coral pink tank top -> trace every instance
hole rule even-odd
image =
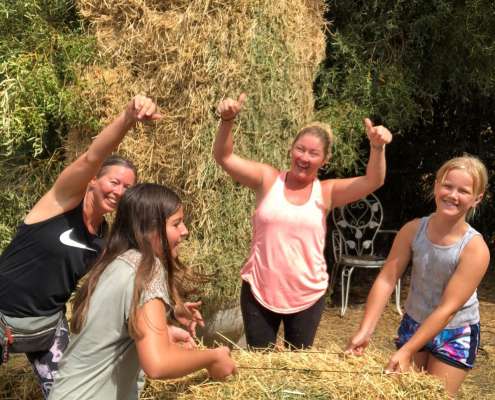
[[[308,308],[324,295],[328,285],[327,267],[323,252],[326,232],[326,213],[320,181],[315,179],[312,185],[312,191],[309,199],[304,205],[294,205],[285,198],[284,191],[286,172],[281,172],[265,197],[258,206],[252,217],[253,235],[250,254],[241,272],[242,279],[250,284],[251,290],[256,299],[266,308],[274,312],[286,314],[298,312]]]

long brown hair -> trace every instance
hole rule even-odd
[[[74,309],[71,321],[71,328],[74,333],[79,333],[84,325],[91,297],[94,292],[100,277],[110,263],[127,250],[135,248],[141,255],[141,260],[137,268],[128,326],[130,335],[135,338],[140,336],[137,326],[136,314],[141,296],[154,274],[155,260],[157,256],[168,276],[168,287],[171,293],[173,301],[177,304],[182,304],[181,295],[181,281],[189,275],[178,260],[172,257],[167,239],[165,227],[167,219],[177,211],[181,205],[179,197],[170,189],[162,185],[147,183],[142,183],[134,186],[126,191],[119,203],[114,221],[105,247],[98,261],[87,275],[84,282],[77,292],[74,301]],[[155,254],[151,241],[152,236],[157,237],[163,249],[162,254]]]

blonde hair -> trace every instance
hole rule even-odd
[[[439,183],[443,183],[447,175],[451,170],[455,170],[457,169],[466,171],[472,178],[473,182],[473,193],[475,197],[477,197],[486,191],[488,184],[488,175],[486,167],[480,159],[471,155],[466,154],[462,156],[453,158],[445,162],[438,170],[436,174],[436,181]],[[474,206],[467,214],[468,219],[474,215],[475,209]]]
[[[312,135],[318,138],[322,142],[323,146],[324,158],[327,163],[331,157],[332,146],[334,142],[334,138],[332,130],[330,126],[324,123],[318,122],[312,122],[300,129],[293,141],[291,148],[302,137],[306,135]]]

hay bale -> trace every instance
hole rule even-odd
[[[248,400],[265,399],[416,399],[448,399],[441,382],[427,374],[411,373],[396,375],[387,375],[383,373],[383,366],[386,361],[384,355],[375,349],[369,351],[365,357],[343,356],[342,351],[336,346],[330,346],[324,351],[319,352],[315,349],[310,352],[258,352],[234,351],[233,354],[239,367],[238,374],[225,382],[214,382],[209,380],[204,372],[181,379],[170,381],[149,381],[140,399],[192,399],[199,400],[222,399]]]
[[[237,298],[239,289],[239,269],[248,252],[250,237],[250,217],[253,207],[253,197],[249,191],[238,186],[215,165],[211,151],[218,120],[212,111],[223,96],[237,96],[242,90],[248,94],[246,109],[239,119],[236,129],[236,149],[242,155],[279,166],[286,165],[288,144],[298,127],[312,119],[313,109],[312,85],[318,66],[324,55],[324,2],[320,0],[240,0],[233,2],[226,0],[173,0],[165,2],[158,0],[77,0],[80,13],[89,23],[97,39],[100,54],[107,62],[104,74],[95,69],[88,71],[85,79],[93,84],[87,96],[104,115],[111,116],[121,110],[127,98],[137,92],[143,92],[156,99],[164,115],[163,121],[148,127],[140,127],[121,144],[120,151],[135,160],[143,179],[169,184],[180,192],[185,203],[191,235],[186,251],[187,261],[200,267],[203,272],[215,274],[214,284],[204,286],[204,297],[227,303]],[[69,149],[81,148],[81,137],[76,135],[66,143]],[[114,76],[111,91],[103,82],[102,74]]]

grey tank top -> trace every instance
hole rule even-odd
[[[410,288],[405,307],[405,311],[418,323],[423,322],[434,310],[439,304],[443,293],[451,277],[457,268],[462,251],[466,244],[476,235],[481,234],[470,226],[464,236],[454,244],[446,246],[436,245],[429,240],[426,233],[430,216],[421,218],[419,228],[412,245],[412,268]],[[458,311],[447,325],[448,329],[479,323],[479,305],[476,290],[467,301]]]

